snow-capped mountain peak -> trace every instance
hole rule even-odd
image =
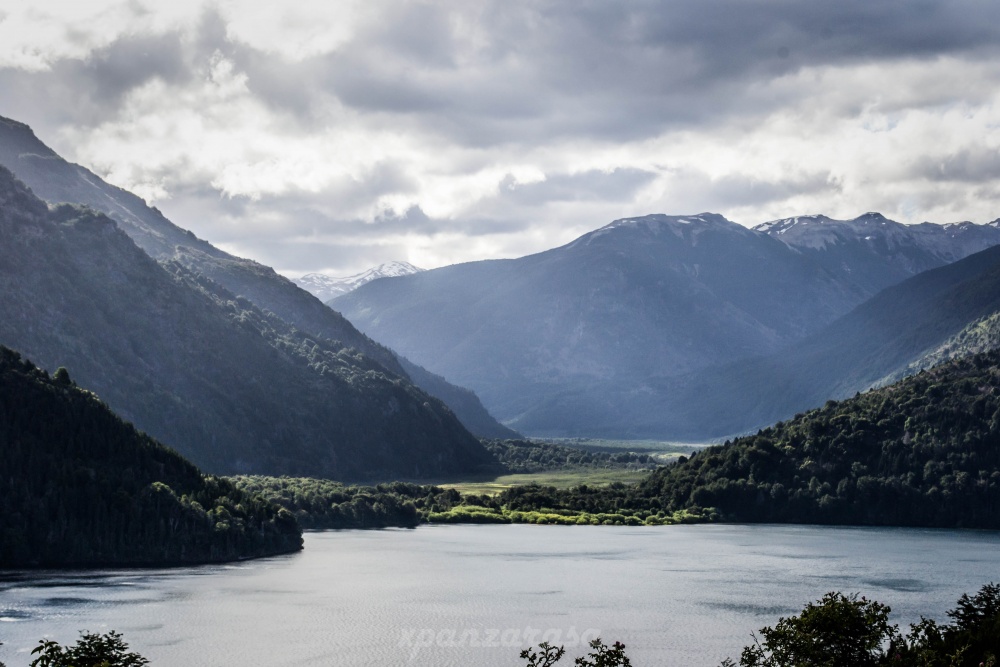
[[[297,285],[310,292],[324,302],[350,292],[367,283],[380,278],[404,276],[423,271],[424,270],[405,261],[390,261],[369,269],[360,273],[344,277],[335,277],[322,273],[313,273],[307,274],[294,281]]]
[[[771,236],[794,248],[811,251],[864,252],[879,257],[878,261],[905,265],[905,273],[909,274],[953,261],[1000,243],[1000,219],[984,225],[978,225],[967,221],[944,224],[925,223],[906,225],[892,220],[877,212],[868,212],[849,220],[837,220],[822,216],[803,216],[772,221],[757,225],[754,230]]]
[[[809,226],[822,225],[832,220],[824,215],[812,214],[770,221],[762,223],[753,227],[754,232],[755,231],[772,235],[780,235],[797,226]]]

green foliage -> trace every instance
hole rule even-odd
[[[1000,586],[988,583],[974,596],[962,595],[955,610],[947,612],[955,623],[942,626],[925,618],[912,626],[906,638],[888,620],[890,608],[880,603],[855,595],[829,593],[815,603],[808,604],[800,615],[780,619],[775,626],[761,629],[759,638],[754,636],[754,644],[743,649],[739,665],[745,667],[871,667],[903,665],[910,667],[993,667],[1000,652]],[[722,667],[735,667],[733,660],[725,660]]]
[[[32,655],[38,656],[30,663],[30,667],[142,667],[149,664],[148,660],[137,653],[128,651],[128,645],[122,640],[122,635],[113,630],[104,635],[86,632],[81,632],[81,637],[74,646],[64,647],[54,641],[41,641],[38,647],[32,650]]]
[[[672,512],[631,509],[626,503],[640,504],[644,499],[634,497],[634,487],[618,484],[601,487],[581,486],[563,490],[533,485],[514,487],[494,496],[487,495],[461,494],[453,489],[399,482],[385,483],[372,486],[353,486],[327,480],[281,477],[239,476],[228,479],[238,490],[264,498],[290,512],[304,528],[327,529],[374,529],[390,527],[414,527],[423,523],[519,523],[561,525],[665,525],[708,521],[716,518],[711,512],[686,509]]]
[[[526,667],[550,667],[561,659],[565,654],[565,647],[555,647],[546,642],[539,644],[540,653],[530,649],[526,649],[521,652],[520,659],[527,660]]]
[[[828,401],[825,406],[722,446],[710,447],[671,467],[660,469],[638,487],[637,492],[647,503],[670,511],[714,506],[725,519],[738,521],[834,523],[919,526],[1000,528],[1000,394],[1000,353],[991,352],[952,361],[888,387],[861,394],[842,402]]]
[[[578,667],[631,667],[631,663],[624,651],[625,645],[620,642],[615,642],[611,647],[605,646],[600,639],[595,639],[589,643],[592,651],[588,656],[576,659],[574,664]]]
[[[782,619],[773,627],[766,627],[760,630],[762,641],[755,638],[755,644],[744,649],[740,664],[744,667],[775,667],[807,665],[818,667],[876,667],[882,662],[884,645],[899,640],[895,626],[889,624],[890,607],[854,595],[847,596],[840,593],[828,593],[818,603],[809,603],[800,615]]]
[[[429,514],[449,510],[461,502],[461,496],[457,491],[431,486],[399,482],[385,483],[374,486],[353,486],[331,481],[308,478],[237,476],[230,480],[238,490],[264,498],[290,512],[304,528],[341,529],[373,529],[391,527],[414,527],[425,520]]]
[[[995,665],[1000,653],[1000,586],[992,583],[985,586],[974,596],[963,594],[959,600],[956,608],[946,613],[954,622],[942,626],[926,618],[911,626],[911,634],[894,649],[902,664],[912,664],[924,667],[982,667]]]
[[[578,667],[631,667],[631,663],[624,651],[625,645],[620,642],[616,642],[610,647],[604,644],[600,638],[590,641],[589,646],[592,650],[587,656],[577,657],[573,663]],[[525,667],[550,667],[560,660],[566,653],[564,646],[555,647],[546,642],[539,644],[540,653],[532,649],[523,650],[520,655],[521,659],[527,660]]]
[[[68,370],[64,367],[60,366],[52,376],[55,383],[65,386],[71,386],[73,383],[69,375]]]
[[[553,444],[526,440],[486,440],[482,442],[487,449],[510,473],[535,473],[555,470],[589,468],[639,470],[651,470],[657,467],[657,460],[653,456],[625,451],[621,452],[590,452],[575,448]]]
[[[195,466],[117,417],[94,394],[56,380],[6,348],[0,347],[0,498],[4,498],[4,510],[0,515],[0,566],[131,565],[220,561],[288,552],[301,549],[301,532],[292,515],[256,495],[239,490],[228,480],[203,476]]]

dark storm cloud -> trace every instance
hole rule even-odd
[[[359,32],[348,46],[324,57],[312,69],[323,74],[317,86],[348,105],[369,112],[415,116],[449,137],[474,145],[511,141],[533,141],[557,135],[629,139],[657,134],[667,127],[700,125],[728,115],[763,113],[787,101],[755,98],[753,87],[811,66],[833,66],[902,59],[931,59],[949,55],[978,59],[996,56],[1000,39],[1000,5],[986,2],[852,2],[822,3],[733,1],[712,3],[592,2],[490,5],[477,20],[490,27],[488,42],[465,54],[460,25],[443,21],[448,5],[419,6],[419,12],[402,13]]]
[[[668,128],[702,126],[736,114],[747,119],[788,101],[754,94],[756,87],[809,66],[842,65],[900,59],[931,59],[949,55],[972,59],[995,57],[1000,49],[1000,4],[989,2],[752,2],[729,0],[709,3],[617,2],[488,3],[471,8],[465,3],[400,3],[359,28],[348,42],[333,51],[296,62],[229,37],[224,20],[217,10],[205,10],[194,39],[181,46],[178,35],[127,35],[83,60],[58,61],[49,73],[31,75],[35,90],[14,72],[0,72],[0,83],[30,98],[10,111],[57,102],[60,117],[79,113],[85,126],[112,115],[127,91],[156,77],[173,82],[200,76],[205,60],[217,51],[231,58],[248,77],[248,86],[264,102],[314,124],[322,121],[322,96],[330,96],[361,112],[386,115],[386,122],[436,133],[471,147],[507,143],[534,143],[555,137],[630,140],[658,134]]]

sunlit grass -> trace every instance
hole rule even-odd
[[[660,453],[682,455],[689,455],[693,452],[718,442],[691,443],[674,441],[650,440],[636,440],[585,438],[531,438],[535,441],[590,451],[610,451],[619,450],[640,453]]]
[[[568,488],[585,484],[596,486],[619,482],[630,484],[638,482],[650,474],[650,471],[617,469],[603,469],[581,468],[582,469],[504,475],[491,478],[443,483],[438,485],[444,488],[453,488],[464,494],[486,494],[493,495],[513,486],[532,484],[562,488]]]

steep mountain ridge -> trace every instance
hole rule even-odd
[[[356,349],[407,381],[411,380],[393,352],[359,332],[351,323],[310,294],[268,267],[253,261],[232,256],[174,224],[157,209],[149,206],[139,197],[105,182],[84,167],[67,162],[37,138],[29,126],[0,116],[0,162],[27,184],[38,197],[53,203],[65,202],[85,205],[109,215],[149,255],[160,261],[178,261],[195,272],[209,277],[228,291],[248,299],[262,309],[272,312],[290,324],[316,338],[329,339]],[[441,381],[430,382],[429,392],[434,395],[463,396],[458,387],[448,388]],[[501,426],[490,418],[474,422],[491,432]]]
[[[326,339],[316,340],[180,262],[158,263],[145,253],[106,216],[78,206],[60,205],[51,210],[0,166],[0,313],[0,342],[25,353],[45,368],[71,367],[80,383],[96,391],[122,416],[213,473],[260,472],[347,478],[417,477],[475,470],[490,463],[490,457],[445,406],[355,350]]]
[[[231,292],[243,296],[302,330],[348,345],[377,360],[389,370],[405,378],[405,373],[390,351],[361,334],[341,316],[327,308],[317,299],[271,269],[254,261],[235,257],[198,238],[192,233],[177,226],[137,196],[107,183],[82,166],[67,162],[37,138],[29,126],[0,116],[0,164],[8,168],[40,198],[53,203],[65,202],[85,205],[112,217],[136,244],[156,260],[179,260],[193,270],[208,276]]]

